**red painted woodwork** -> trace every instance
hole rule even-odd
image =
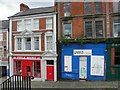
[[[29,69],[29,73],[30,71],[29,75],[32,76],[32,61],[30,61],[24,60],[26,61],[22,61],[22,74],[23,76],[27,76],[28,74],[28,67]]]
[[[47,73],[47,80],[54,80],[54,66],[48,66],[45,68],[47,68],[46,72],[47,71],[46,75]]]

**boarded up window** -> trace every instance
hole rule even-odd
[[[95,14],[101,14],[102,12],[102,2],[95,2]]]
[[[92,21],[85,21],[85,36],[88,38],[92,37]]]
[[[102,38],[103,36],[103,21],[95,21],[95,23],[96,35],[97,38]]]
[[[86,2],[88,1],[84,2],[84,14],[92,14],[92,7],[91,2]]]
[[[64,71],[67,72],[72,72],[72,56],[64,56]]]

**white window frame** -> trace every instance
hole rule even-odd
[[[52,32],[48,32],[46,33],[44,39],[45,37],[45,42],[44,47],[45,45],[45,51],[53,51],[55,49],[52,48],[52,50],[47,50],[47,36],[52,36],[52,45],[53,47],[53,36]]]
[[[16,42],[16,48],[18,51],[22,51],[22,47],[23,41],[22,37],[17,37],[16,40],[17,44]],[[21,38],[21,50],[18,50],[18,38]]]
[[[31,25],[32,21],[31,19],[25,19],[24,22],[24,26],[25,30],[31,31],[31,27],[32,23]]]
[[[18,20],[17,23],[17,31],[22,31],[22,22],[23,24],[22,20]]]
[[[25,38],[29,37],[27,36],[23,37],[24,36],[15,36],[15,41],[14,45],[15,47],[15,51],[21,51],[19,52],[24,51],[26,52],[27,51],[31,52],[30,51],[34,52],[41,51],[41,35],[37,36],[39,35],[35,35],[33,38],[32,36],[29,36],[31,39],[31,50],[25,50]],[[34,37],[35,37],[39,37],[39,50],[35,50],[34,47]],[[22,40],[22,50],[18,50],[17,46],[18,42],[17,43],[17,38],[21,38]]]
[[[3,35],[1,31],[0,34],[0,41],[3,41]]]
[[[113,18],[113,37],[120,37],[120,36],[117,35],[117,36],[115,35],[115,29],[114,29],[115,26],[114,25],[119,25],[120,23],[114,23],[114,20],[116,20],[117,18]],[[120,19],[118,18],[118,19]],[[118,33],[118,32],[117,32]]]
[[[40,19],[37,18],[33,19],[33,30],[39,30],[39,20]]]
[[[52,29],[53,27],[53,18],[51,17],[47,17],[46,20],[46,30]],[[51,25],[51,27],[47,27],[50,25]]]

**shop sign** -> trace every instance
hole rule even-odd
[[[41,58],[41,56],[13,56],[13,59],[29,59],[32,60],[30,59],[35,60],[40,60]]]
[[[92,50],[81,50],[77,49],[79,50],[74,50],[73,53],[73,55],[77,56],[82,55],[90,55],[91,57],[92,53]]]

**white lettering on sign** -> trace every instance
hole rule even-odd
[[[92,53],[92,50],[74,50],[73,53],[73,55],[77,56],[82,55],[90,55],[91,57]]]
[[[13,59],[29,59],[40,60],[42,58],[39,56],[13,56]]]

